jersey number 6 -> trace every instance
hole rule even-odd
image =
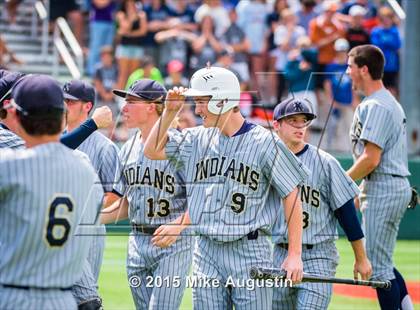
[[[73,204],[70,198],[61,196],[55,198],[52,202],[49,207],[48,214],[48,218],[46,230],[46,239],[48,244],[52,247],[61,247],[67,241],[71,226],[67,218],[63,217],[58,217],[56,213],[59,207],[68,209],[65,211],[60,212],[62,213],[69,212],[73,212]],[[61,230],[57,229],[61,226]]]

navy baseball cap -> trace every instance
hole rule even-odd
[[[133,96],[138,98],[152,101],[163,100],[165,99],[167,91],[163,85],[156,81],[149,79],[142,79],[135,82],[131,85],[127,91],[123,90],[113,90],[113,93],[117,96],[125,98],[128,95]]]
[[[65,99],[74,100],[78,100],[86,102],[92,102],[93,105],[95,101],[95,91],[92,85],[89,84],[83,81],[77,80],[72,80],[72,81],[65,83],[63,87],[64,97]]]
[[[311,103],[306,99],[302,99],[304,100],[294,98],[290,98],[283,101],[276,106],[273,113],[273,120],[279,120],[286,117],[293,115],[303,114],[307,116],[308,120],[312,120],[316,118],[316,115],[312,112],[312,108]]]
[[[0,80],[0,103],[4,101],[4,100],[11,99],[11,92],[14,85],[21,78],[26,75],[20,72],[13,72],[4,70],[4,75]]]
[[[46,75],[27,75],[16,82],[12,90],[12,98],[13,98],[17,109],[25,115],[42,117],[46,117],[51,114],[65,111],[63,92],[58,82],[52,78]]]

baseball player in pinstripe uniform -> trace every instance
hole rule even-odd
[[[10,130],[6,124],[12,122],[12,118],[6,116],[8,115],[7,110],[2,107],[7,106],[11,98],[11,89],[14,83],[18,80],[24,75],[21,73],[2,70],[0,78],[0,122],[0,148],[24,148],[24,141],[20,137]]]
[[[144,143],[152,127],[157,121],[162,112],[166,89],[156,81],[145,79],[136,82],[126,91],[114,90],[114,94],[125,98],[125,104],[122,110],[124,120],[128,128],[138,128],[139,132],[124,144],[120,152],[120,161],[115,177],[114,191],[120,195],[121,199],[103,211],[103,222],[111,222],[128,217],[132,226],[132,233],[129,238],[127,264],[127,272],[133,298],[137,309],[179,309],[185,287],[185,281],[190,268],[192,256],[192,237],[188,235],[188,231],[184,231],[180,238],[170,235],[168,231],[178,231],[187,206],[185,193],[184,178],[182,174],[174,170],[167,160],[152,161],[143,155]],[[154,234],[163,232],[167,238],[155,240]]]
[[[273,126],[279,136],[293,153],[300,159],[310,172],[301,189],[300,194],[303,212],[303,225],[302,258],[305,272],[311,274],[334,276],[338,262],[338,255],[335,243],[337,236],[337,221],[341,224],[352,246],[355,256],[354,275],[357,279],[359,272],[362,279],[367,280],[371,274],[371,266],[364,249],[363,242],[363,233],[357,217],[353,200],[359,192],[357,185],[348,177],[335,158],[314,146],[304,142],[305,133],[312,120],[316,117],[311,110],[310,101],[291,98],[282,102],[275,108]],[[332,284],[320,283],[303,283],[292,287],[275,289],[273,300],[273,309],[327,309],[332,293]],[[281,211],[273,230],[272,240],[275,244],[274,253],[274,264],[278,265],[287,254],[288,247],[287,240],[287,223]]]
[[[407,291],[404,280],[393,264],[393,255],[400,222],[404,214],[411,197],[411,191],[409,182],[407,178],[410,174],[408,168],[406,126],[406,116],[401,106],[389,91],[385,89],[381,80],[384,67],[384,55],[380,49],[372,45],[364,45],[354,48],[349,52],[348,67],[347,72],[351,77],[354,89],[361,92],[366,96],[356,110],[350,132],[353,149],[354,163],[347,173],[354,180],[362,180],[360,198],[362,216],[362,224],[366,238],[366,250],[373,267],[372,279],[385,280],[391,280],[392,286],[390,290],[376,289],[381,309],[413,309],[412,303]]]
[[[119,198],[117,195],[112,192],[115,170],[118,160],[118,149],[114,143],[98,131],[95,131],[76,149],[85,153],[89,158],[98,175],[105,193],[104,200],[104,206],[108,205]],[[95,91],[93,87],[84,81],[74,80],[64,84],[63,88],[64,94],[64,98],[67,110],[67,131],[71,132],[87,120],[88,115],[93,108],[95,100]],[[80,307],[84,307],[89,309],[87,303],[91,303],[98,306],[99,300],[95,296],[92,286],[96,288],[103,256],[103,252],[105,247],[105,226],[101,225],[102,231],[93,238],[93,242],[89,254],[88,259],[95,282],[92,283],[89,271],[86,272],[73,288],[73,292]]]
[[[303,166],[298,160],[276,136],[261,127],[245,121],[238,108],[240,93],[239,81],[235,75],[227,69],[215,67],[207,67],[196,72],[191,78],[191,89],[175,88],[168,93],[165,110],[159,123],[155,125],[146,143],[145,154],[151,159],[169,159],[178,168],[186,173],[189,214],[192,227],[199,236],[193,259],[193,273],[196,278],[212,280],[211,286],[195,285],[193,289],[194,309],[243,309],[271,309],[273,288],[259,287],[252,289],[239,283],[249,280],[249,270],[252,265],[272,266],[272,250],[267,236],[278,212],[278,205],[266,203],[267,197],[274,189],[284,201],[285,211],[291,221],[289,256],[281,263],[289,278],[297,281],[302,277],[301,245],[302,221],[301,204],[297,198],[298,190],[297,186],[303,182],[307,175]],[[181,133],[167,132],[169,126],[184,103],[186,96],[193,97],[196,104],[196,113],[203,118],[203,126],[187,130]]]
[[[98,178],[89,162],[58,142],[63,126],[64,109],[63,94],[60,86],[51,78],[41,75],[33,75],[21,79],[13,90],[13,106],[8,111],[18,124],[18,132],[25,141],[28,148],[19,150],[3,149],[0,154],[0,166],[6,168],[0,170],[0,267],[0,309],[76,309],[76,302],[70,291],[71,286],[81,276],[83,263],[87,256],[91,241],[90,235],[80,235],[79,223],[93,224],[101,205],[103,193],[102,188],[93,186]]]
[[[24,141],[15,133],[16,131],[17,125],[11,117],[8,117],[7,109],[5,107],[9,106],[11,98],[11,93],[13,85],[24,75],[18,72],[12,72],[6,71],[0,79],[0,148],[19,148],[24,147]],[[108,127],[112,120],[112,113],[110,109],[106,107],[102,107],[95,110],[91,119],[87,120],[76,129],[70,133],[64,134],[60,137],[60,142],[73,149],[77,147],[92,133],[97,129],[100,128]]]

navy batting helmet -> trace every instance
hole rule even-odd
[[[289,98],[283,101],[276,106],[274,110],[273,117],[274,120],[279,120],[289,116],[294,115],[302,114],[307,116],[308,120],[312,120],[316,118],[316,115],[312,111],[312,107],[310,102],[306,99]]]

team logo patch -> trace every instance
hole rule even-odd
[[[302,112],[303,110],[303,108],[301,102],[297,102],[299,101],[295,102],[294,103],[294,110],[297,112]]]

